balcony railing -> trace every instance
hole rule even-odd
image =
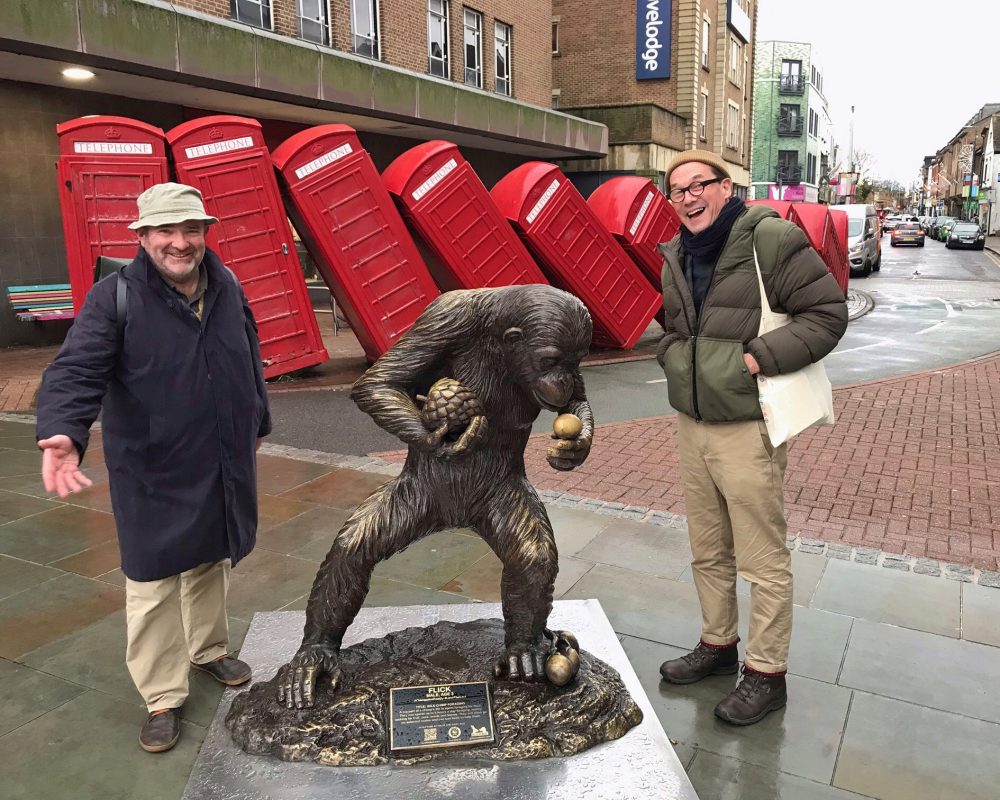
[[[784,136],[800,136],[803,132],[803,117],[779,117],[777,128],[777,134]]]
[[[784,185],[797,184],[801,182],[802,174],[802,170],[801,166],[781,165],[776,169],[775,182]]]
[[[795,75],[780,75],[779,92],[782,94],[802,94],[804,91],[804,77]]]

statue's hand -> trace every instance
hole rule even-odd
[[[572,439],[562,439],[553,434],[552,438],[556,440],[547,451],[547,461],[552,468],[562,471],[569,471],[582,464],[588,456],[591,448],[591,436],[582,436]]]
[[[494,666],[494,675],[498,678],[505,677],[510,680],[531,682],[545,680],[545,663],[552,650],[552,644],[546,637],[540,637],[535,643],[513,643],[505,648],[505,652],[498,660]]]
[[[328,645],[318,644],[311,644],[302,646],[289,663],[281,668],[277,675],[277,698],[279,703],[284,703],[288,709],[312,708],[314,700],[314,692],[319,679],[324,676],[328,676],[333,689],[337,688],[341,675],[337,651]]]
[[[447,459],[458,457],[476,450],[485,442],[488,434],[488,422],[485,416],[479,415],[472,418],[469,424],[454,443],[444,443],[434,452],[437,457]]]

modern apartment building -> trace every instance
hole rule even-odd
[[[737,193],[745,197],[750,185],[750,125],[753,101],[751,84],[758,0],[633,0],[611,4],[597,0],[553,0],[552,37],[553,105],[567,112],[608,125],[609,147],[606,159],[576,161],[564,167],[584,193],[614,175],[637,174],[653,177],[661,186],[665,169],[677,152],[698,147],[716,152],[729,163]]]
[[[64,283],[67,273],[54,163],[58,156],[57,123],[88,114],[127,116],[167,129],[189,119],[210,114],[236,114],[259,119],[271,148],[305,126],[339,122],[355,127],[379,169],[417,142],[441,137],[457,143],[488,187],[518,164],[531,159],[601,158],[607,151],[607,130],[601,123],[580,119],[551,109],[551,0],[173,0],[2,0],[0,8],[0,204],[5,223],[0,239],[5,256],[0,272],[0,294],[7,285]],[[0,303],[0,346],[61,338],[64,324],[17,323],[7,303]],[[85,68],[91,77],[74,80],[68,67]]]
[[[814,202],[821,200],[832,203],[832,192],[829,185],[830,172],[838,167],[831,161],[834,150],[832,123],[823,87],[824,75],[810,44],[792,42],[762,41],[757,43],[754,84],[753,163],[753,198],[758,199],[780,199]]]

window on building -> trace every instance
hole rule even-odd
[[[806,182],[810,184],[816,184],[816,173],[817,159],[815,155],[808,153],[807,156],[807,171]]]
[[[511,78],[511,43],[512,29],[510,25],[500,22],[495,22],[496,79],[496,92],[508,96],[512,95]]]
[[[731,102],[727,106],[727,137],[726,141],[729,148],[738,149],[740,137],[740,108]]]
[[[353,34],[353,52],[371,58],[380,59],[380,54],[378,0],[351,0],[351,22]]]
[[[799,182],[801,179],[801,170],[799,166],[799,152],[796,150],[778,150],[778,162],[776,180],[782,183]]]
[[[235,20],[256,27],[267,29],[272,29],[271,0],[230,0],[231,17]]]
[[[552,42],[552,54],[559,54],[559,21],[553,21],[551,26]]]
[[[709,19],[703,19],[702,38],[702,66],[708,70],[710,63],[710,33],[711,25]]]
[[[326,0],[297,0],[297,28],[299,37],[303,39],[323,45],[329,45],[329,31]]]
[[[448,0],[428,0],[428,44],[429,70],[430,74],[446,78],[450,77],[448,27]]]
[[[810,135],[815,137],[819,135],[819,116],[817,112],[811,108],[809,110],[808,131]]]
[[[465,8],[464,13],[464,39],[465,67],[464,80],[465,84],[479,88],[483,86],[482,49],[482,13]]]
[[[742,56],[742,46],[737,38],[731,36],[730,47],[730,60],[729,77],[732,82],[738,86],[742,85],[741,75],[743,59]]]
[[[553,90],[551,98],[551,108],[555,110],[559,108],[560,95],[559,90]]]
[[[702,93],[701,98],[701,111],[699,121],[699,136],[702,141],[707,140],[707,127],[708,105],[708,97],[707,93]]]
[[[802,130],[801,106],[797,104],[790,104],[782,103],[779,110],[778,131],[781,134],[789,134],[794,135],[801,134]]]
[[[810,80],[811,84],[821,92],[822,92],[822,73],[813,66],[811,66],[811,78]]]
[[[781,88],[786,91],[801,91],[803,87],[802,70],[802,62],[795,60],[783,60],[781,68]]]

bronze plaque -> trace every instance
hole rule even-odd
[[[425,686],[390,688],[389,712],[390,751],[422,750],[495,743],[495,736],[489,687],[486,681]]]

